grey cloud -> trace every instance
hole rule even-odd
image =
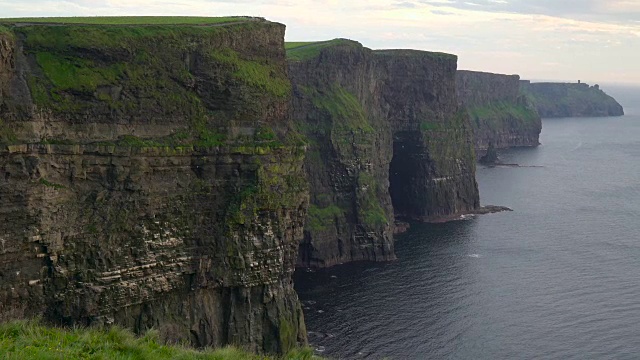
[[[418,6],[414,3],[410,2],[398,2],[394,4],[395,9],[396,8],[415,8]]]
[[[454,13],[442,10],[432,10],[431,13],[438,15],[442,15],[446,16],[450,15],[454,15]]]
[[[605,13],[601,11],[604,5],[612,0],[564,0],[560,1],[556,0],[450,0],[447,2],[432,0],[420,0],[421,4],[426,4],[434,6],[449,7],[468,10],[479,10],[491,12],[501,12],[523,14],[529,14],[544,15],[585,20],[589,20],[619,22],[632,22],[637,20],[640,16],[640,12],[614,13]]]

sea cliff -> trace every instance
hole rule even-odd
[[[522,92],[529,97],[535,106],[539,114],[544,118],[573,117],[595,117],[618,116],[624,115],[623,107],[613,98],[600,89],[599,85],[595,85],[591,86],[585,83],[532,83],[529,81],[522,81],[521,86]]]
[[[474,133],[474,141],[477,153],[485,153],[491,143],[494,148],[504,148],[522,146],[539,146],[539,137],[542,126],[541,119],[534,107],[527,98],[520,91],[520,77],[516,75],[508,75],[459,70],[457,74],[457,91],[460,104],[466,108],[470,115]]]
[[[479,207],[471,126],[467,114],[460,109],[456,96],[455,81],[457,57],[447,54],[403,50],[373,51],[353,41],[335,40],[329,42],[288,44],[289,71],[294,88],[294,121],[308,139],[309,147],[305,163],[311,191],[311,202],[298,262],[300,266],[322,267],[355,260],[385,261],[394,258],[393,243],[394,221],[396,217],[427,221],[433,221],[451,218],[473,211]]]
[[[140,332],[153,327],[172,340],[185,340],[197,346],[217,346],[234,343],[255,351],[282,352],[307,339],[302,314],[291,280],[306,217],[308,190],[303,170],[304,144],[296,134],[290,117],[291,85],[288,78],[283,41],[285,26],[259,19],[237,18],[199,26],[136,24],[120,26],[40,24],[3,24],[0,36],[0,304],[15,317],[41,316],[47,321],[70,325],[119,324]]]

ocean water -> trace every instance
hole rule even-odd
[[[477,174],[483,204],[505,205],[514,208],[513,212],[487,215],[445,224],[414,224],[409,232],[398,237],[397,248],[398,261],[384,264],[351,264],[320,271],[296,273],[295,282],[304,306],[310,341],[322,354],[333,358],[454,359],[640,359],[640,88],[605,88],[624,104],[627,116],[616,118],[544,119],[540,147],[504,150],[500,155],[503,161],[532,167],[479,167]]]

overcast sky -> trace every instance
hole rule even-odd
[[[207,16],[242,15],[260,16],[287,24],[286,41],[323,40],[341,37],[356,40],[371,48],[409,48],[453,53],[459,56],[459,68],[512,74],[520,74],[523,78],[539,80],[558,80],[609,83],[623,83],[640,84],[640,0],[316,0],[160,0],[78,0],[58,1],[36,0],[0,0],[0,17],[39,16],[148,15],[184,15]]]

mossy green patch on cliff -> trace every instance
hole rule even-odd
[[[18,139],[17,138],[15,131],[11,128],[0,118],[0,144],[10,145],[16,143]]]
[[[535,109],[524,105],[505,102],[493,102],[495,103],[480,107],[475,107],[468,109],[471,117],[479,126],[479,122],[483,121],[493,128],[500,128],[508,124],[502,119],[509,118],[516,119],[524,124],[534,124],[540,118]]]
[[[230,49],[223,50],[215,50],[210,53],[211,59],[222,64],[232,67],[233,75],[238,79],[249,85],[278,97],[286,97],[290,95],[291,91],[291,84],[284,72],[265,61],[263,62],[258,59],[247,60],[240,57],[238,53]]]
[[[287,163],[272,163],[259,165],[251,178],[243,179],[239,181],[227,190],[228,205],[226,211],[226,225],[231,228],[243,225],[249,220],[255,218],[260,211],[277,211],[283,208],[290,208],[296,206],[308,191],[308,184],[300,169],[296,167],[295,163],[285,162]],[[300,155],[297,161],[301,161],[303,154]]]
[[[43,185],[49,187],[56,189],[62,189],[66,187],[63,185],[51,182],[43,178],[41,178],[39,182]]]
[[[332,205],[322,208],[312,204],[308,210],[308,223],[307,225],[310,230],[316,231],[320,231],[325,230],[334,223],[336,217],[344,216],[344,210],[339,207],[335,205]]]
[[[230,197],[230,201],[226,211],[227,211],[226,221],[227,225],[233,226],[245,224],[249,218],[255,215],[255,197],[259,190],[258,185],[254,182],[249,182],[245,184],[242,184],[229,192]]]
[[[389,222],[380,203],[379,191],[380,193],[379,185],[373,175],[362,171],[358,176],[357,182],[358,184],[358,188],[356,193],[360,206],[358,210],[361,219],[366,225],[379,226],[385,225]]]
[[[310,95],[314,106],[327,112],[333,117],[333,129],[340,131],[360,131],[371,134],[374,130],[369,123],[361,104],[357,97],[341,86],[336,84],[329,89],[322,91],[311,90],[307,95]]]
[[[460,110],[455,113],[451,114],[445,118],[443,122],[433,129],[423,130],[424,136],[422,140],[428,149],[429,159],[435,163],[435,167],[444,173],[450,172],[453,173],[458,170],[454,170],[458,161],[474,164],[475,153],[471,139],[472,131],[469,121],[469,113],[464,110]]]
[[[241,53],[223,46],[211,45],[225,37],[232,37],[280,26],[262,22],[249,21],[230,27],[195,26],[182,25],[114,26],[84,25],[46,26],[26,26],[13,28],[24,38],[24,52],[34,59],[39,68],[28,75],[28,82],[35,105],[67,117],[98,113],[104,116],[118,116],[125,113],[129,116],[146,116],[153,113],[155,118],[184,119],[206,123],[214,119],[223,124],[232,114],[225,114],[217,107],[202,99],[211,91],[228,91],[246,94],[240,99],[248,105],[236,107],[238,112],[258,111],[251,107],[260,108],[261,104],[276,98],[280,101],[288,97],[292,89],[284,65],[267,56]],[[197,87],[197,81],[206,81],[214,77],[219,88]],[[194,65],[196,58],[211,62],[205,65]]]
[[[110,67],[96,67],[92,61],[74,57],[64,57],[48,52],[37,52],[36,59],[45,74],[49,79],[56,89],[61,91],[70,90],[87,93],[93,93],[101,85],[110,85],[116,83],[121,72],[122,74],[122,69]]]
[[[199,98],[187,85],[192,79],[181,57],[182,49],[172,47],[181,43],[175,36],[180,35],[179,28],[171,37],[167,29],[154,27],[130,28],[87,26],[29,26],[17,29],[25,38],[25,52],[33,55],[44,77],[35,74],[29,76],[28,81],[34,103],[41,108],[48,108],[67,116],[73,112],[95,111],[96,105],[102,104],[112,111],[121,112],[155,112],[161,108],[171,116],[181,115],[192,119],[206,112]],[[153,48],[159,38],[168,47],[162,51]]]
[[[240,22],[252,20],[259,20],[259,18],[241,17],[199,17],[177,16],[126,16],[124,17],[35,17],[13,18],[0,18],[0,23],[32,23],[36,24],[40,23],[45,24],[83,24],[106,25],[184,25],[188,24],[197,25],[209,25],[229,23]]]
[[[345,46],[362,47],[361,43],[346,39],[335,39],[330,41],[310,42],[302,42],[286,43],[285,47],[287,51],[287,59],[295,61],[305,61],[317,57],[323,49],[335,46]]]
[[[428,121],[425,120],[420,123],[420,130],[425,131],[437,130],[438,129],[441,127],[439,123]]]

